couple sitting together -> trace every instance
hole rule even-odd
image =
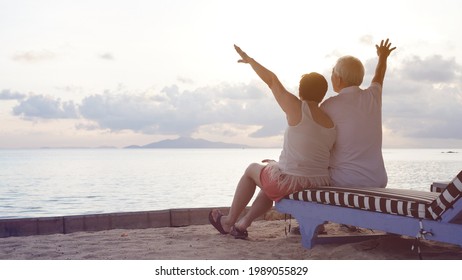
[[[218,209],[212,210],[209,214],[210,223],[222,234],[230,234],[237,238],[245,239],[248,235],[247,229],[254,220],[272,208],[273,204],[288,195],[311,187],[324,186],[349,187],[347,186],[384,188],[388,181],[381,150],[382,142],[382,123],[381,119],[382,95],[382,88],[387,65],[387,58],[394,49],[388,39],[376,46],[378,61],[371,85],[366,89],[360,88],[365,72],[363,64],[356,57],[346,56],[339,58],[332,71],[331,78],[333,89],[338,95],[329,98],[321,104],[328,87],[326,79],[320,74],[314,72],[301,76],[298,97],[287,91],[274,73],[267,69],[250,57],[237,46],[234,47],[241,58],[239,62],[249,64],[257,74],[270,88],[277,102],[286,115],[288,125],[284,137],[283,148],[278,161],[262,160],[266,164],[253,163],[249,165],[238,183],[229,213],[225,215]],[[248,212],[239,218],[259,186],[260,190]]]

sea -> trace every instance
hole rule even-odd
[[[185,208],[222,207],[231,205],[236,185],[248,164],[266,159],[278,159],[281,149],[0,149],[0,219],[62,216],[105,213],[146,211]],[[384,149],[383,154],[388,175],[388,187],[422,190],[429,190],[431,182],[444,182],[452,180],[456,174],[462,170],[462,149]]]

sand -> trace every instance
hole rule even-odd
[[[306,249],[301,246],[301,235],[293,233],[285,234],[285,229],[288,225],[288,221],[280,220],[263,220],[254,222],[249,231],[249,240],[236,240],[232,236],[219,234],[211,225],[194,225],[183,227],[173,227],[125,230],[121,229],[93,232],[79,232],[68,234],[39,235],[20,237],[9,237],[0,239],[0,259],[5,260],[416,260],[420,259],[417,252],[410,249],[415,239],[392,235],[384,235],[368,240],[351,243],[317,245],[311,249]],[[421,245],[422,258],[426,260],[462,260],[462,248],[457,246],[443,243],[424,241]],[[370,230],[361,229],[357,232],[353,232],[336,224],[326,224],[327,236],[340,235],[361,235],[374,233]],[[292,228],[297,227],[294,219],[291,223]]]

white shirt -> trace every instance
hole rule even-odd
[[[342,89],[338,95],[331,97],[322,103],[321,107],[331,118],[337,128],[337,139],[331,154],[330,167],[331,184],[334,186],[345,187],[349,186],[362,187],[377,187],[381,188],[386,187],[387,181],[387,177],[382,154],[382,115],[381,111],[382,105],[382,88],[380,84],[376,83],[372,83],[369,88],[363,90],[356,86],[349,87]]]
[[[282,172],[286,174],[311,178],[322,178],[329,179],[329,170],[330,151],[336,139],[336,132],[335,127],[331,128],[325,128],[314,121],[309,106],[306,102],[302,102],[302,119],[300,123],[295,126],[289,126],[285,131],[283,149],[280,156],[278,165]]]

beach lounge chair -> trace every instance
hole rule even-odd
[[[317,244],[326,243],[317,237],[318,227],[328,221],[336,223],[383,231],[389,233],[455,244],[462,246],[462,199],[460,199],[462,192],[462,170],[444,189],[438,188],[441,192],[422,191],[386,188],[353,188],[317,187],[292,194],[276,203],[275,207],[280,212],[292,215],[299,223],[303,247],[310,248]]]

